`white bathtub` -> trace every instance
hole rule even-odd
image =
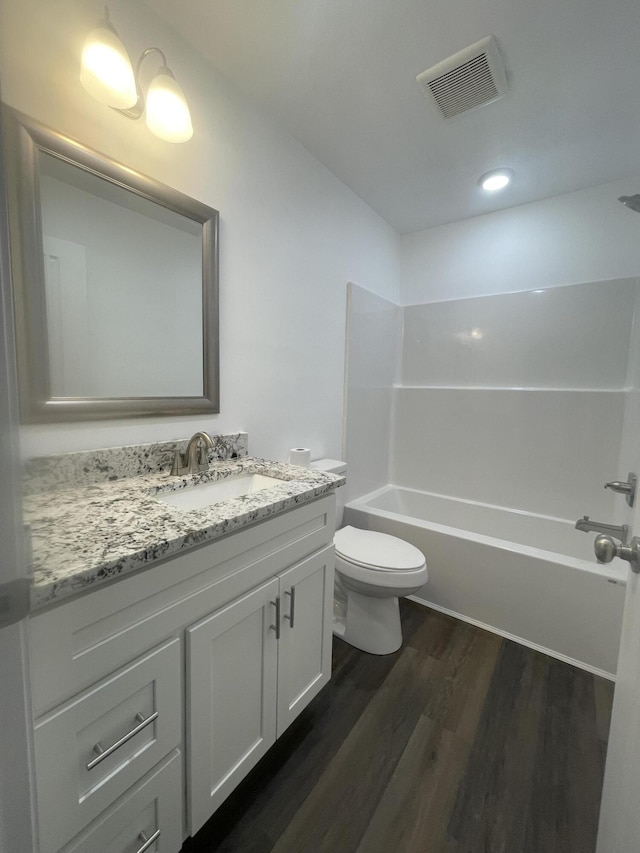
[[[442,611],[609,678],[615,675],[624,600],[627,565],[617,560],[606,566],[597,565],[592,549],[595,535],[575,531],[573,521],[542,516],[395,486],[387,486],[349,503],[345,508],[345,524],[388,533],[409,541],[425,553],[430,581],[413,598]]]

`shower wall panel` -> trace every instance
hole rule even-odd
[[[604,481],[619,477],[618,461],[625,397],[624,391],[544,391],[497,389],[410,389],[396,388],[396,424],[391,482],[398,485],[559,518],[577,518],[586,513],[602,521],[615,521],[615,510],[621,499],[603,488]]]
[[[395,389],[395,426],[391,443],[390,480],[396,484],[548,515],[571,518],[586,514],[614,522],[620,500],[603,488],[605,481],[626,476],[620,456],[625,403],[631,382],[637,347],[632,346],[638,279],[624,279],[518,293],[464,299],[405,307],[401,375]]]
[[[398,375],[402,321],[402,308],[354,284],[349,284],[347,304],[347,341],[345,387],[344,452],[349,467],[345,497],[352,499],[388,483],[390,440],[392,429],[393,387]]]
[[[582,388],[622,388],[625,384],[637,280],[624,279],[518,293],[463,299],[405,307],[402,374],[402,385]]]

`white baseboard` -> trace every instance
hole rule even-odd
[[[603,678],[615,682],[616,678],[615,674],[603,670],[533,642],[477,620],[414,595],[409,595],[407,598],[421,605],[443,613],[510,640],[564,662]]]

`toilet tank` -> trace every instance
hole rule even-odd
[[[342,475],[346,475],[347,465],[345,461],[327,458],[324,458],[311,462],[310,468],[325,472]],[[345,501],[345,493],[346,491],[344,487],[339,487],[336,491],[336,529],[339,529],[342,525]]]

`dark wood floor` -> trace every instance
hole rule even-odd
[[[613,688],[610,683],[494,635],[406,601],[402,603],[404,648],[392,656],[378,657],[362,653],[334,639],[334,674],[331,682],[200,832],[185,845],[184,853],[321,853],[593,853]]]

